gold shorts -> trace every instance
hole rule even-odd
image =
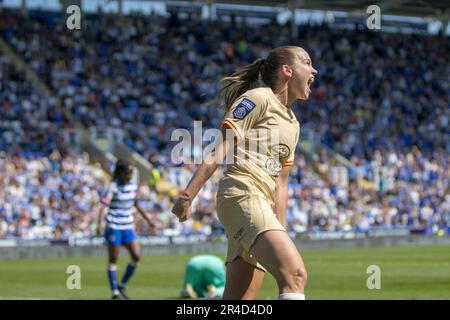
[[[285,231],[285,229],[278,220],[269,201],[258,191],[241,182],[231,178],[226,177],[220,181],[216,204],[218,217],[225,230],[228,240],[227,263],[234,261],[237,257],[241,257],[245,261],[262,270],[266,271],[264,267],[260,264],[250,252],[252,246],[260,233],[270,230],[281,230]]]

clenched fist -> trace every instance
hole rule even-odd
[[[173,208],[172,209],[172,213],[176,215],[179,219],[180,222],[183,222],[190,218],[191,212],[191,198],[188,194],[183,192],[184,193],[181,193],[179,197],[175,203]]]

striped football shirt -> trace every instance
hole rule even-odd
[[[122,230],[133,229],[134,223],[133,207],[136,201],[138,187],[135,183],[131,182],[124,185],[119,185],[118,181],[113,181],[109,187],[106,196],[102,199],[102,203],[109,206],[108,213],[106,216],[106,227],[117,230]]]

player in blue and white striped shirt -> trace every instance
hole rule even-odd
[[[138,186],[132,182],[132,167],[123,162],[119,161],[116,165],[112,181],[107,192],[101,202],[107,206],[105,237],[108,247],[109,262],[108,271],[108,277],[113,295],[113,299],[128,299],[125,288],[126,284],[134,273],[140,258],[140,248],[134,230],[134,214],[133,207],[135,207],[149,225],[151,233],[155,227],[153,223],[142,208],[139,206],[137,196]],[[121,280],[120,285],[117,281],[117,262],[121,245],[124,245],[130,253],[131,259]],[[103,218],[105,210],[101,210],[98,223],[98,233],[101,234]]]

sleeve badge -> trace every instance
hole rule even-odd
[[[233,112],[233,117],[236,119],[241,120],[245,118],[256,106],[256,104],[247,98],[244,98],[236,107],[234,111]]]

